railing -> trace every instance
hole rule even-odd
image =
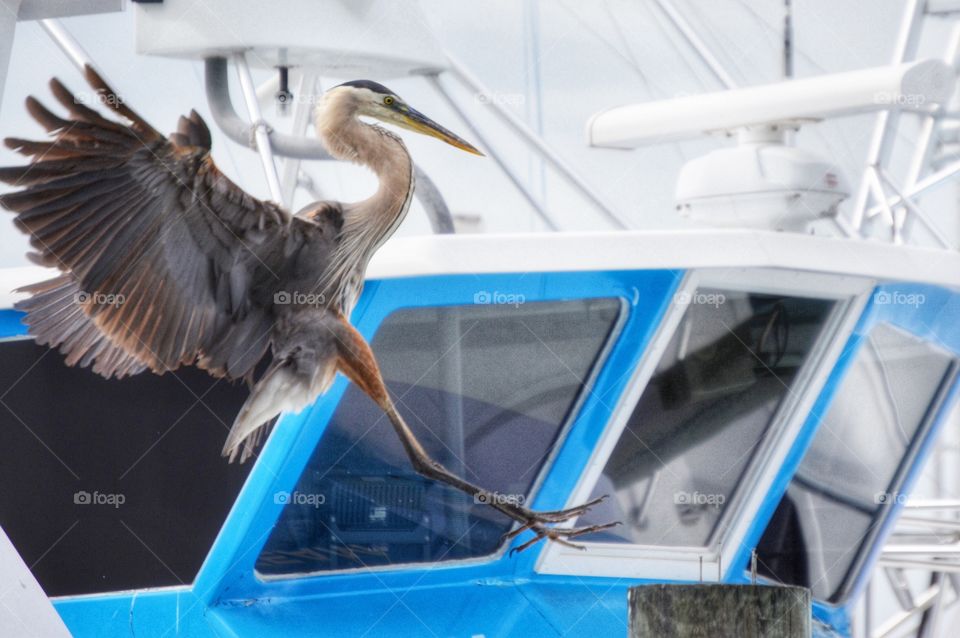
[[[932,499],[928,500],[912,500],[906,505],[894,531],[879,560],[876,574],[882,573],[889,588],[900,608],[878,626],[872,628],[869,617],[880,582],[871,582],[865,594],[866,620],[862,635],[872,638],[891,638],[895,636],[914,635],[918,638],[932,638],[939,633],[944,636],[941,620],[944,612],[960,601],[960,499]],[[918,588],[916,583],[921,577],[927,581]]]

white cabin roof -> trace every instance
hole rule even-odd
[[[581,233],[453,235],[395,238],[384,245],[371,262],[367,275],[369,280],[421,275],[563,271],[654,269],[730,268],[746,267],[774,268],[867,277],[879,280],[924,283],[960,288],[960,253],[938,249],[898,246],[879,242],[758,230],[715,230],[622,231]]]
[[[871,278],[881,281],[900,281],[960,288],[960,253],[946,250],[894,245],[880,242],[757,230],[672,230],[534,234],[435,235],[393,238],[373,257],[366,276],[371,280],[427,275],[656,269],[745,268],[781,269]],[[12,292],[15,288],[54,276],[54,270],[32,266],[0,269],[0,308],[8,308],[22,296]]]

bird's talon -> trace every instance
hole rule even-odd
[[[546,531],[544,530],[539,530],[534,538],[519,546],[511,550],[510,555],[512,556],[514,552],[519,553],[538,543],[540,541],[547,536]]]
[[[587,547],[569,541],[584,535],[608,529],[621,524],[619,521],[604,524],[582,527],[560,528],[550,526],[559,523],[564,522],[581,515],[594,505],[604,500],[606,495],[586,503],[569,509],[546,512],[537,512],[518,507],[502,511],[521,523],[518,527],[505,533],[501,539],[507,541],[515,538],[524,532],[529,530],[535,533],[533,538],[510,550],[509,555],[521,552],[545,539],[558,543],[564,546],[583,551]]]
[[[525,531],[532,528],[535,525],[532,523],[527,523],[504,534],[502,538],[502,541],[510,540]]]
[[[572,543],[559,537],[551,538],[551,539],[559,544],[576,550],[585,551],[586,547],[583,545]]]

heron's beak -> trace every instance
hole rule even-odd
[[[468,142],[414,109],[408,107],[402,112],[400,125],[410,130],[437,138],[457,148],[479,156],[484,156],[484,154]]]

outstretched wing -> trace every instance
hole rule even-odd
[[[16,308],[27,313],[26,322],[37,343],[60,348],[66,355],[66,364],[92,367],[93,371],[108,378],[115,376],[119,378],[140,373],[147,367],[142,361],[115,345],[94,323],[84,310],[84,294],[70,273],[66,273],[50,280],[24,287],[20,291],[32,294],[30,298],[17,303]]]
[[[58,117],[32,97],[26,99],[29,112],[55,139],[46,143],[7,138],[6,145],[33,159],[26,167],[0,168],[0,180],[26,188],[0,197],[1,205],[17,213],[16,224],[30,235],[39,263],[59,268],[66,276],[33,287],[34,298],[23,304],[32,331],[50,345],[58,345],[71,361],[89,365],[105,376],[130,374],[145,365],[157,373],[194,363],[216,375],[237,378],[249,375],[268,349],[274,291],[283,285],[287,261],[316,238],[312,222],[295,218],[275,204],[251,197],[219,172],[210,156],[210,131],[196,112],[181,118],[177,132],[166,139],[130,109],[90,66],[86,68],[87,80],[99,92],[100,100],[126,122],[117,122],[80,103],[56,78],[50,82],[54,96],[70,113],[69,120]]]

